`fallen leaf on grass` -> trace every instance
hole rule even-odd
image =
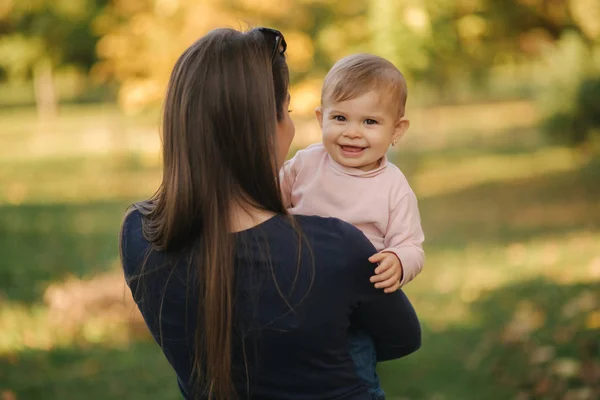
[[[535,386],[534,390],[534,394],[537,396],[543,396],[548,395],[552,388],[552,383],[548,377],[544,377],[543,379],[538,382]]]
[[[561,377],[568,378],[574,377],[579,374],[581,365],[577,360],[569,358],[562,358],[556,360],[553,364],[553,370],[555,374]]]
[[[515,313],[514,314],[512,319],[506,327],[502,335],[503,342],[510,343],[520,342],[529,337],[531,333],[537,330],[544,325],[546,318],[545,313],[533,303],[526,301],[519,303],[519,304]]]
[[[6,390],[2,392],[2,400],[17,400],[17,398],[14,392],[10,390]]]
[[[562,312],[563,316],[568,318],[572,318],[578,315],[583,312],[589,312],[595,310],[597,307],[598,302],[595,294],[589,290],[582,293],[578,296],[572,299],[566,303],[563,307]]]
[[[565,400],[591,400],[595,399],[593,391],[589,388],[581,388],[577,389],[574,389],[570,390],[565,394],[564,399]]]
[[[521,392],[519,393],[518,393],[514,400],[529,400],[530,398],[530,396],[525,392]]]
[[[540,364],[545,363],[549,361],[554,358],[555,354],[555,349],[551,346],[543,346],[535,349],[532,353],[530,358],[530,362],[535,365],[536,364]]]
[[[581,378],[584,383],[591,385],[598,384],[600,381],[600,364],[599,364],[593,360],[583,361],[581,368]]]
[[[564,326],[566,327],[561,327],[557,328],[554,334],[554,339],[557,344],[562,344],[570,342],[573,338],[576,332],[576,327],[572,326]]]
[[[594,311],[587,316],[586,320],[586,324],[585,324],[588,329],[600,329],[600,311]]]

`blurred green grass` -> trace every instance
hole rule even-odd
[[[404,171],[420,199],[420,207],[426,238],[426,266],[424,272],[405,289],[422,319],[424,335],[422,350],[405,359],[381,364],[380,371],[389,399],[506,399],[521,394],[521,398],[562,399],[568,390],[593,390],[581,374],[568,378],[559,367],[572,359],[581,371],[590,357],[597,365],[599,356],[584,346],[600,338],[600,301],[598,297],[600,224],[600,160],[561,148],[547,147],[534,128],[502,126],[498,131],[488,117],[485,130],[465,132],[463,126],[444,124],[444,140],[430,147],[423,136],[408,142],[392,158]],[[160,177],[155,118],[140,121],[122,116],[113,109],[85,107],[79,112],[74,107],[53,124],[39,128],[32,112],[0,116],[0,255],[0,398],[37,399],[165,399],[178,398],[175,378],[157,347],[149,340],[130,302],[120,274],[117,261],[117,231],[126,205],[153,194]],[[550,348],[550,359],[533,363],[532,356]]]

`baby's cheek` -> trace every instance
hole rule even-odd
[[[328,125],[324,126],[323,133],[328,137],[335,138],[338,134],[339,136],[340,131],[339,127],[329,124],[331,125]]]

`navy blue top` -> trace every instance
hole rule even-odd
[[[367,386],[358,378],[349,352],[348,332],[360,328],[373,337],[379,361],[399,358],[415,351],[420,347],[421,334],[419,322],[412,306],[402,291],[386,295],[369,281],[375,266],[366,259],[377,251],[356,227],[337,219],[308,216],[295,216],[304,238],[301,246],[296,232],[287,217],[275,216],[255,227],[235,234],[236,244],[236,287],[234,311],[234,328],[233,373],[239,397],[249,399],[320,399],[369,400]],[[188,271],[187,254],[150,251],[151,246],[144,238],[141,231],[142,217],[137,210],[126,216],[123,229],[122,251],[125,275],[134,298],[152,334],[177,374],[180,389],[186,399],[193,399],[190,385],[198,295],[193,270]],[[135,277],[147,257],[143,278]],[[245,351],[248,374],[242,356]]]

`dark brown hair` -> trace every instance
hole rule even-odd
[[[355,98],[372,90],[376,90],[382,94],[382,101],[388,101],[397,106],[399,117],[404,116],[407,93],[407,86],[403,75],[390,61],[378,56],[366,53],[358,53],[343,58],[336,62],[324,79],[321,98],[322,103],[329,101],[339,102]]]
[[[163,176],[160,188],[152,198],[133,207],[143,213],[143,235],[152,245],[152,250],[169,251],[190,250],[190,268],[195,269],[200,293],[196,331],[193,376],[195,387],[202,392],[194,394],[219,399],[236,398],[232,377],[232,337],[234,285],[234,240],[230,232],[230,207],[236,201],[278,214],[288,214],[281,199],[276,160],[276,124],[284,115],[283,107],[288,95],[289,74],[284,56],[278,52],[272,61],[274,39],[257,28],[244,33],[229,29],[218,29],[207,34],[187,49],[174,66],[168,87],[164,108],[163,127]]]

